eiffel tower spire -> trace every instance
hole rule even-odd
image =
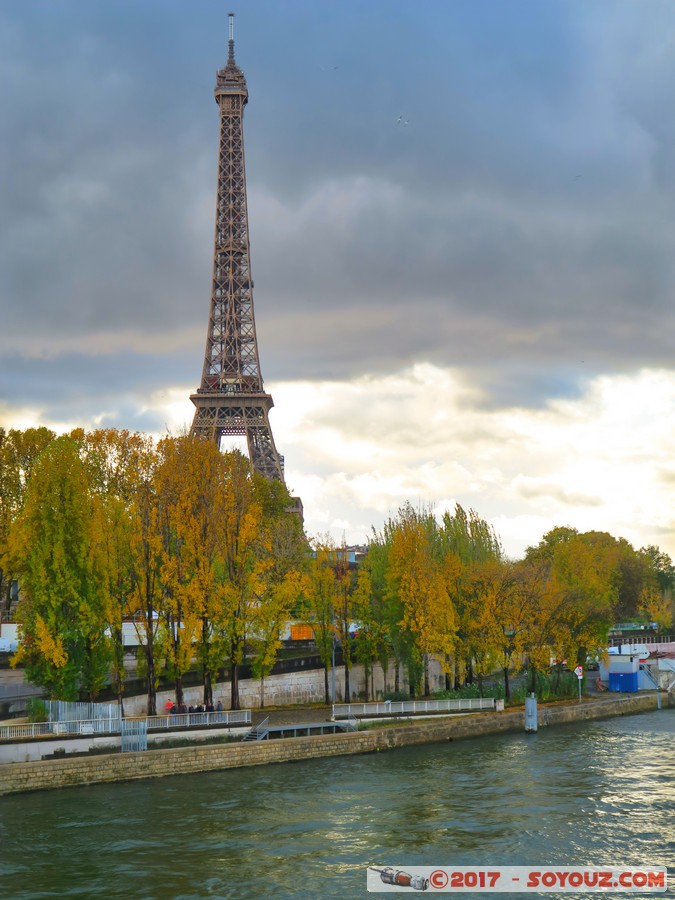
[[[220,136],[213,273],[205,356],[200,387],[190,398],[196,407],[191,433],[203,435],[220,444],[223,435],[246,435],[251,468],[270,479],[283,480],[283,459],[277,452],[270,427],[268,414],[273,405],[272,396],[264,391],[260,367],[253,306],[243,135],[243,110],[249,98],[244,74],[235,62],[233,24],[234,15],[229,13],[228,63],[216,74],[215,99],[220,111]]]

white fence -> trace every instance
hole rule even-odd
[[[135,717],[130,720],[103,718],[57,722],[31,723],[11,725],[0,725],[0,740],[15,741],[41,737],[116,734],[121,732],[122,723],[126,721],[145,721],[148,730],[163,729],[172,730],[200,726],[249,726],[251,722],[251,710],[228,711],[164,715],[149,717]]]
[[[116,703],[75,702],[55,700],[45,700],[44,702],[47,712],[49,722],[54,723],[95,721],[101,724],[97,724],[95,733],[111,733],[119,732],[120,726],[120,706]]]
[[[209,712],[198,712],[160,715],[147,718],[148,729],[174,729],[199,726],[227,725],[247,726],[251,724],[251,709],[245,710],[228,710]]]
[[[477,698],[473,699],[416,701],[393,701],[362,703],[338,704],[334,705],[334,718],[358,718],[384,716],[422,715],[435,713],[469,711],[494,710],[503,710],[503,701],[487,698]]]
[[[147,722],[139,719],[126,719],[121,722],[121,752],[140,752],[147,751],[148,747],[148,729]]]

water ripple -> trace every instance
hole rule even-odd
[[[534,735],[507,735],[334,760],[324,760],[2,798],[0,880],[3,896],[24,900],[60,896],[98,898],[177,898],[366,897],[365,868],[369,863],[396,865],[438,865],[663,864],[675,857],[675,824],[673,818],[675,712],[663,712],[546,730]]]

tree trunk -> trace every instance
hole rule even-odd
[[[397,694],[400,689],[400,664],[398,660],[396,660],[395,665],[395,676],[394,690]]]
[[[203,683],[204,687],[203,694],[203,702],[205,706],[213,705],[213,682],[212,673],[208,667],[208,662],[210,658],[210,650],[211,640],[210,623],[207,617],[203,615],[202,620],[202,642],[203,676]]]
[[[6,580],[2,569],[0,567],[0,613],[4,613],[9,614],[10,604],[10,590],[9,579]]]
[[[503,670],[504,677],[505,699],[509,700],[511,696],[510,691],[509,671],[508,667],[504,667]]]
[[[211,672],[204,666],[204,678],[203,701],[205,706],[213,705],[213,684]]]
[[[412,667],[408,667],[409,695],[411,699],[415,699],[416,687],[415,680],[413,671]]]
[[[473,684],[474,679],[473,664],[473,660],[470,658],[467,663],[466,672],[467,670],[466,684]]]
[[[113,629],[114,639],[113,676],[113,681],[116,692],[118,704],[120,708],[120,714],[123,719],[124,715],[123,700],[122,698],[124,689],[124,657],[123,634],[121,627]]]
[[[365,692],[364,701],[367,702],[369,701],[369,669],[367,661],[364,661],[365,686]]]
[[[175,682],[176,706],[179,710],[184,704],[184,693],[182,679],[182,673],[176,676]]]
[[[429,669],[429,659],[428,654],[424,653],[424,696],[429,698],[430,694]]]
[[[260,708],[263,709],[264,707],[264,675],[261,675],[260,684]]]
[[[157,716],[156,699],[155,673],[154,656],[154,635],[151,621],[150,626],[146,633],[146,644],[144,648],[146,659],[146,670],[147,706],[147,716]]]
[[[231,710],[240,710],[239,682],[239,677],[238,664],[233,662],[231,664]]]
[[[351,702],[350,680],[349,665],[345,661],[344,668],[344,677],[345,685],[344,696],[345,694],[344,702],[348,703]]]
[[[155,684],[154,661],[152,653],[146,654],[147,672],[146,678],[147,698],[147,716],[151,717],[157,715],[156,706],[156,691]]]
[[[536,668],[533,666],[531,666],[530,671],[530,693],[536,693]]]
[[[118,703],[121,717],[124,718],[123,694],[124,692],[124,679],[122,673],[117,669],[115,673],[116,690]]]
[[[383,682],[383,696],[388,690],[388,686],[387,682],[388,676],[388,661],[385,657],[384,661],[380,658],[379,662],[382,669]],[[374,697],[374,689],[373,691],[373,699]],[[373,671],[374,673],[374,666]]]
[[[145,642],[144,649],[146,658],[147,716],[153,716],[157,715],[156,700],[155,671],[154,658],[154,633],[153,605],[150,599],[151,595],[150,577],[146,576],[145,590],[147,599],[144,609]]]
[[[328,665],[324,663],[324,677],[325,699],[325,704],[330,706],[331,701],[329,695],[328,672]]]

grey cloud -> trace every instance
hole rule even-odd
[[[422,361],[463,369],[484,392],[486,405],[541,405],[551,396],[574,396],[590,375],[651,365],[672,366],[675,321],[672,253],[675,155],[669,106],[674,63],[663,50],[662,34],[675,24],[673,6],[655,1],[651,26],[632,4],[617,2],[611,12],[580,2],[507,2],[481,11],[474,3],[432,3],[418,10],[413,27],[404,3],[344,3],[339,10],[305,3],[297,12],[266,1],[237,17],[237,57],[247,75],[252,98],[245,119],[256,309],[263,373],[267,379],[347,378]],[[33,357],[58,348],[61,335],[81,339],[84,379],[96,382],[100,359],[86,348],[92,334],[108,333],[111,347],[132,331],[156,354],[164,341],[173,348],[165,366],[147,365],[142,385],[153,385],[153,374],[176,383],[172,368],[198,379],[202,344],[193,335],[207,323],[217,142],[217,112],[211,94],[214,69],[226,59],[223,8],[210,0],[187,12],[181,4],[120,2],[113,7],[68,0],[58,12],[47,2],[4,10],[2,52],[4,118],[0,162],[9,176],[0,188],[0,294],[3,322],[0,346]],[[49,391],[73,399],[75,387],[64,358]],[[3,393],[32,393],[3,374]],[[32,364],[42,377],[51,377],[45,363]]]
[[[92,421],[103,414],[103,425],[163,431],[165,424],[154,411],[139,412],[148,402],[150,394],[176,384],[197,385],[200,373],[163,355],[121,354],[100,356],[93,360],[84,354],[67,354],[45,359],[7,355],[0,360],[0,382],[3,387],[3,398],[19,408],[43,409],[45,421]]]
[[[605,499],[601,497],[577,492],[569,491],[554,483],[544,482],[534,479],[529,479],[525,477],[516,478],[516,488],[518,495],[526,499],[550,499],[564,506],[581,507],[600,507],[604,505]]]

